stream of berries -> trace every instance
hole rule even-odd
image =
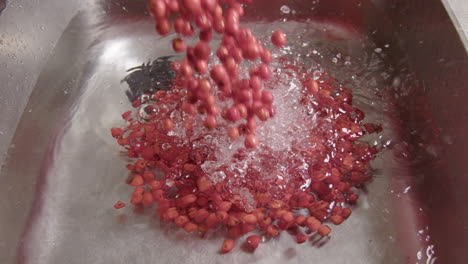
[[[364,113],[352,105],[352,92],[343,87],[327,72],[317,76],[285,57],[277,56],[256,38],[248,27],[241,27],[240,20],[251,0],[149,0],[149,8],[155,21],[157,33],[164,36],[173,30],[179,35],[171,41],[174,51],[184,53],[184,59],[172,62],[172,68],[177,72],[170,89],[142,95],[133,102],[133,109],[123,114],[124,126],[111,128],[111,134],[135,162],[126,166],[130,173],[126,183],[134,187],[130,203],[138,207],[155,208],[162,221],[171,222],[189,232],[205,232],[214,229],[227,234],[219,252],[228,253],[234,248],[237,240],[246,235],[245,241],[252,250],[258,247],[264,237],[274,238],[284,231],[295,236],[298,243],[304,243],[312,236],[326,237],[331,233],[331,225],[339,225],[352,214],[350,207],[359,199],[355,189],[370,180],[370,162],[379,152],[361,139],[364,135],[381,132],[380,125],[364,122]],[[270,40],[276,50],[287,46],[287,36],[280,30],[272,32]],[[188,46],[185,39],[193,37],[197,32],[198,40],[194,46]],[[213,34],[220,34],[221,42],[213,50]],[[118,210],[126,205],[119,200],[114,207]]]

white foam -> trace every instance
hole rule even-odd
[[[297,150],[304,150],[312,148],[310,137],[311,131],[317,124],[316,116],[310,107],[302,105],[300,100],[303,95],[303,88],[298,78],[291,78],[284,70],[276,75],[268,82],[267,87],[272,87],[271,91],[275,98],[274,104],[277,110],[274,117],[264,122],[257,121],[257,135],[260,140],[260,144],[256,149],[245,151],[243,136],[234,141],[230,140],[226,134],[226,126],[232,125],[223,120],[217,119],[221,128],[208,132],[199,121],[194,129],[194,135],[192,139],[199,139],[194,142],[194,148],[210,148],[208,160],[201,165],[202,169],[214,183],[218,183],[230,177],[228,187],[233,193],[241,194],[242,199],[246,206],[252,206],[248,193],[242,186],[243,180],[247,175],[249,169],[259,172],[262,179],[268,179],[279,178],[286,182],[292,177],[302,177],[304,184],[310,183],[308,171],[309,167],[304,157],[299,154]],[[244,158],[240,160],[233,156],[244,151]]]

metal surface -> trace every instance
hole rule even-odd
[[[458,30],[463,38],[461,39],[465,42],[465,47],[468,47],[468,2],[464,0],[443,0],[444,4],[447,9],[449,14],[453,21],[455,26]]]
[[[148,216],[124,211],[129,216],[119,216],[112,206],[115,201],[126,197],[129,191],[123,181],[125,177],[124,160],[118,156],[119,149],[108,134],[108,128],[118,123],[119,113],[128,109],[125,83],[121,83],[127,69],[170,53],[168,40],[160,40],[154,33],[152,22],[146,18],[144,1],[81,2],[77,3],[45,1],[40,10],[33,11],[38,20],[51,20],[50,26],[44,25],[44,36],[35,41],[49,52],[38,52],[36,48],[15,35],[15,24],[31,22],[12,20],[7,8],[0,17],[0,22],[8,21],[2,34],[3,48],[16,56],[18,65],[24,64],[23,70],[8,76],[0,75],[7,87],[25,87],[35,85],[15,134],[8,156],[0,175],[0,263],[300,263],[307,262],[334,263],[424,263],[437,257],[437,263],[467,263],[467,211],[464,207],[467,174],[463,163],[468,147],[464,136],[468,122],[467,96],[466,86],[468,73],[466,52],[441,4],[434,1],[375,1],[378,9],[352,1],[332,1],[311,6],[308,1],[293,1],[287,4],[296,11],[295,18],[315,17],[323,21],[332,19],[342,24],[356,28],[369,38],[367,42],[378,47],[390,46],[385,52],[385,63],[396,70],[395,77],[409,76],[422,80],[420,85],[397,84],[394,102],[399,108],[389,112],[387,128],[397,145],[376,164],[382,171],[369,187],[369,193],[344,225],[334,230],[332,238],[321,249],[305,245],[297,246],[287,235],[263,245],[253,254],[240,251],[226,255],[217,255],[220,242],[215,236],[203,240],[160,224]],[[285,16],[278,11],[283,1],[275,1],[259,5],[247,15],[252,23],[261,19],[278,19]],[[7,90],[2,96],[15,99],[16,90]],[[41,31],[41,24],[28,27],[31,32]],[[21,113],[22,104],[12,106]],[[31,12],[27,5],[21,5],[25,12]],[[13,116],[1,121],[13,123]],[[432,244],[437,254],[431,256]],[[19,1],[11,4],[19,9]],[[423,2],[427,9],[419,9]],[[15,65],[5,65],[16,69]]]

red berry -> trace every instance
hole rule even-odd
[[[150,206],[154,201],[154,199],[152,193],[148,192],[145,192],[143,195],[143,199],[142,201],[143,205],[148,206]]]
[[[241,44],[241,46],[243,53],[243,57],[249,60],[255,60],[259,57],[260,53],[259,47],[254,39],[250,39],[250,40],[243,44]]]
[[[245,146],[248,148],[256,148],[259,143],[259,141],[256,137],[255,135],[251,134],[250,134],[246,136],[245,141]]]
[[[212,12],[214,11],[217,5],[217,0],[201,0],[201,4],[203,8],[208,10]]]
[[[142,176],[143,176],[143,177],[145,181],[145,182],[149,183],[153,181],[155,178],[155,176],[153,172],[151,171],[145,171]]]
[[[184,226],[184,230],[189,233],[197,229],[198,227],[195,223],[191,222],[187,222]]]
[[[268,79],[271,75],[271,71],[269,66],[265,64],[261,64],[258,68],[258,75],[263,79]]]
[[[256,75],[255,75],[250,78],[250,87],[255,90],[258,90],[262,88],[262,81],[260,77]]]
[[[232,48],[231,51],[231,55],[237,63],[240,63],[242,61],[243,55],[242,50],[239,48]]]
[[[252,236],[248,236],[246,239],[247,244],[253,249],[256,249],[260,243],[261,242],[261,238],[259,236],[255,235],[250,235]]]
[[[262,62],[267,64],[271,62],[272,60],[272,56],[271,52],[267,49],[264,49],[262,53],[260,54]]]
[[[180,215],[176,217],[174,222],[180,227],[184,227],[189,221],[189,218],[187,216],[183,215]]]
[[[184,36],[188,36],[189,37],[193,35],[194,33],[194,31],[192,25],[189,21],[184,21],[183,27],[182,29],[182,33]]]
[[[229,34],[235,36],[239,30],[240,27],[239,22],[239,15],[237,11],[235,9],[231,8],[227,11],[225,18],[225,31]]]
[[[238,66],[237,62],[235,60],[232,56],[227,56],[229,57],[226,57],[223,63],[223,64],[228,72],[233,73],[237,70]]]
[[[153,181],[149,181],[151,182],[147,185],[151,188],[150,189],[154,191],[162,188],[162,185],[160,181],[154,180]]]
[[[210,179],[208,177],[204,176],[197,178],[197,185],[198,189],[200,192],[204,192],[208,190],[212,187],[212,183]]]
[[[294,215],[290,212],[284,212],[286,213],[282,214],[281,218],[284,222],[289,224],[294,222]]]
[[[334,224],[336,225],[340,225],[344,220],[344,218],[340,215],[334,215],[330,217],[330,221]]]
[[[247,126],[250,131],[255,131],[257,126],[255,118],[249,118],[247,121]],[[258,144],[259,143],[257,138],[256,137],[252,137],[249,139],[253,144],[255,140],[256,142],[257,146]]]
[[[143,187],[136,187],[134,190],[132,195],[134,195],[138,194],[143,195],[144,191],[145,193],[145,188]]]
[[[350,216],[352,212],[351,209],[347,208],[343,208],[341,213],[342,217],[346,219]]]
[[[319,87],[317,81],[313,80],[314,79],[309,79],[306,83],[306,87],[309,93],[314,94],[314,95],[318,93]]]
[[[216,100],[214,95],[212,94],[208,94],[205,99],[206,104],[210,106],[209,107],[208,112],[214,115],[217,115],[218,110],[214,111],[214,109],[218,109],[217,108],[215,104]],[[215,108],[210,108],[213,107]]]
[[[300,226],[304,226],[306,221],[306,217],[304,215],[300,215],[296,217],[295,222],[296,224]]]
[[[167,3],[167,10],[168,8],[171,12],[175,12],[179,11],[179,4],[177,0],[168,0],[166,1]]]
[[[244,10],[242,6],[243,5],[238,4],[240,3],[234,2],[232,4],[231,2],[231,7],[235,9],[238,12],[239,16],[243,16],[244,14]]]
[[[217,125],[216,117],[213,115],[208,115],[206,118],[204,123],[205,127],[209,128],[210,129],[214,129]]]
[[[217,50],[216,53],[217,57],[222,61],[226,59],[229,55],[229,51],[226,46],[221,45]]]
[[[186,9],[187,9],[189,13],[193,14],[197,14],[202,12],[202,9],[200,0],[183,0],[181,1],[183,5]]]
[[[196,15],[195,21],[198,28],[200,28],[201,31],[206,31],[211,30],[212,25],[212,21],[210,17],[203,13],[202,13],[197,16]]]
[[[144,180],[142,176],[137,174],[135,174],[130,184],[132,186],[140,186],[144,185]]]
[[[166,4],[164,1],[165,0],[151,0],[150,3],[150,8],[151,12],[155,18],[160,19],[164,18],[167,14],[166,9],[167,11]]]
[[[193,194],[189,194],[180,198],[179,198],[177,202],[179,207],[186,207],[191,204],[195,202],[197,199],[197,197]]]
[[[198,73],[202,75],[208,73],[208,64],[206,60],[197,60],[195,64],[195,68]]]
[[[224,211],[217,211],[216,214],[217,217],[220,222],[224,224],[226,223],[229,217],[227,213]]]
[[[212,228],[216,226],[219,222],[218,218],[215,213],[210,213],[206,219],[206,222],[207,228]]]
[[[211,71],[211,76],[216,83],[219,84],[223,84],[229,81],[229,77],[224,66],[220,65],[215,65]]]
[[[174,40],[173,38],[172,44],[174,51],[178,52],[182,52],[185,51],[186,47],[186,45],[185,41],[179,38],[175,38]]]
[[[111,130],[112,137],[117,138],[122,136],[123,132],[124,131],[120,128],[113,127]]]
[[[193,75],[193,70],[191,66],[187,63],[183,63],[182,62],[181,67],[180,73],[186,77],[189,77]]]
[[[235,244],[234,240],[230,239],[225,239],[223,243],[221,249],[221,253],[226,253],[230,252],[234,248]]]
[[[311,232],[315,232],[316,231],[320,228],[321,224],[321,222],[314,217],[312,216],[308,217],[307,217],[305,221],[305,225],[308,227]]]
[[[243,217],[243,221],[247,224],[255,224],[257,223],[257,219],[255,215],[251,214],[247,214]]]
[[[170,207],[172,208],[168,208],[164,214],[164,217],[168,220],[172,221],[178,218],[179,214],[176,208],[174,207]]]
[[[194,52],[195,56],[199,59],[203,60],[207,60],[210,54],[210,48],[208,43],[204,41],[200,41],[195,45]]]
[[[255,112],[257,116],[261,121],[265,121],[269,119],[270,118],[270,114],[268,110],[269,109],[267,109],[263,107],[259,109],[255,111]]]
[[[301,244],[305,242],[309,239],[309,236],[299,233],[297,233],[296,236],[296,240],[298,244]]]
[[[128,111],[124,113],[123,112],[122,117],[125,121],[126,120],[129,118],[132,113],[132,111]]]
[[[212,31],[210,30],[203,30],[205,31],[200,31],[199,35],[199,39],[203,41],[208,42],[212,40]]]
[[[231,107],[228,111],[228,117],[231,121],[236,122],[241,119],[241,115],[239,109],[235,106]]]
[[[322,225],[318,230],[318,232],[322,237],[327,236],[329,236],[327,235],[331,232],[331,228],[330,227],[326,225]]]
[[[181,18],[176,18],[174,21],[174,28],[175,32],[179,34],[183,34],[184,29],[185,25],[185,21]]]
[[[130,201],[132,204],[136,205],[141,203],[143,199],[143,195],[141,194],[136,194],[132,195],[132,197]]]
[[[272,104],[274,99],[273,94],[269,91],[263,90],[265,91],[262,91],[261,99],[263,103],[268,104]]]
[[[278,30],[274,32],[271,37],[271,40],[274,45],[278,47],[282,47],[282,46],[286,45],[287,40],[286,35],[280,30]]]
[[[266,229],[267,236],[268,235],[272,237],[275,237],[279,235],[279,229],[273,225],[268,225]]]
[[[162,126],[165,131],[168,132],[173,130],[174,129],[174,125],[173,121],[169,118],[166,118],[163,122]]]
[[[118,201],[114,206],[115,209],[119,209],[125,207],[125,203],[121,201]]]
[[[248,113],[247,107],[244,104],[240,103],[241,104],[237,104],[237,107],[239,111],[241,118],[246,118]]]
[[[169,21],[170,20],[163,18],[165,19],[159,19],[156,24],[156,30],[159,34],[163,36],[167,35],[170,31],[171,25]]]
[[[227,211],[225,212],[229,211],[232,205],[232,203],[227,201],[225,201],[221,202],[218,206],[218,209],[221,211]]]
[[[223,18],[224,17],[221,17],[215,16],[213,23],[213,29],[218,33],[223,33],[225,29],[225,22]]]
[[[201,223],[209,216],[209,212],[204,208],[201,208],[203,209],[198,210],[196,214],[194,219],[196,223]]]

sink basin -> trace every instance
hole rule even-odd
[[[116,200],[127,200],[132,190],[125,184],[127,161],[108,130],[121,123],[120,114],[131,108],[126,92],[130,89],[125,79],[130,69],[164,56],[176,59],[170,47],[170,38],[161,38],[156,35],[144,1],[112,0],[74,2],[69,7],[59,1],[49,1],[62,13],[57,20],[57,27],[43,34],[60,35],[58,41],[52,45],[42,45],[44,64],[33,60],[26,75],[38,77],[10,145],[0,176],[0,263],[305,263],[468,263],[468,210],[466,206],[468,177],[464,164],[468,150],[468,141],[464,135],[468,129],[468,90],[468,62],[466,50],[441,2],[433,0],[319,1],[257,1],[246,8],[245,23],[253,27],[255,32],[265,36],[276,27],[282,28],[296,43],[308,43],[299,49],[302,54],[315,51],[314,62],[324,66],[342,83],[353,90],[357,104],[369,113],[368,118],[384,124],[384,133],[376,140],[385,145],[385,149],[373,165],[376,170],[374,178],[364,191],[349,220],[334,229],[330,238],[321,245],[304,244],[298,245],[287,234],[263,244],[252,254],[239,249],[228,255],[217,254],[222,239],[215,233],[203,239],[159,222],[150,211],[138,212],[129,207],[117,211],[112,207]],[[15,83],[9,80],[7,88],[12,88]],[[52,11],[42,6],[41,10],[47,13]],[[8,7],[0,17],[8,15]],[[25,85],[33,80],[18,82]]]

